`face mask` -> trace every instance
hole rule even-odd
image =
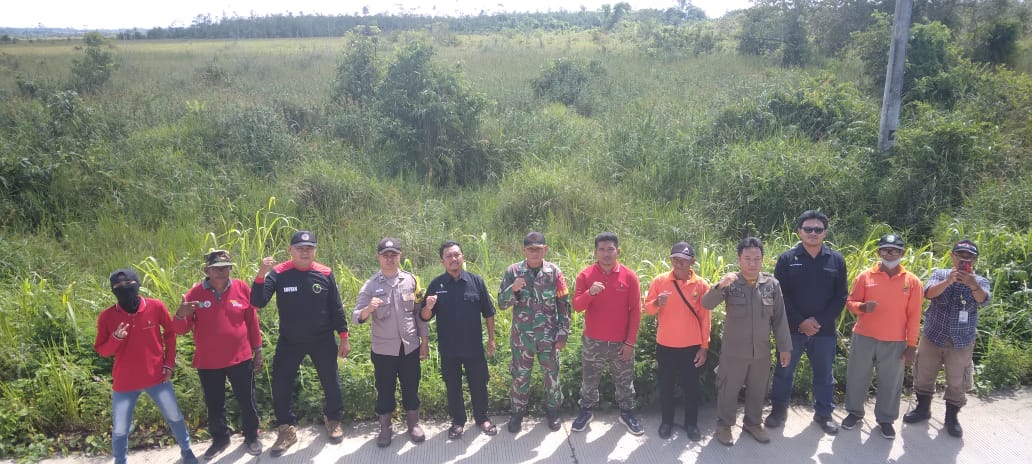
[[[882,266],[886,269],[890,269],[890,270],[895,268],[899,265],[902,260],[902,258],[898,258],[900,259],[890,260],[882,259],[881,262]]]
[[[140,304],[139,291],[139,285],[137,284],[120,287],[112,288],[112,290],[121,307],[130,313],[135,313],[138,309]]]

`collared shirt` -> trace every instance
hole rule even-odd
[[[244,282],[238,279],[231,279],[226,290],[220,295],[207,278],[191,288],[185,296],[186,301],[199,301],[201,305],[191,316],[184,318],[174,317],[173,322],[174,331],[180,335],[193,331],[195,347],[192,366],[199,369],[222,369],[252,359],[253,351],[262,347],[262,341],[257,314],[257,308],[250,304],[251,288]]]
[[[682,348],[699,345],[703,348],[708,348],[710,339],[711,315],[702,305],[701,297],[708,291],[710,285],[693,271],[687,280],[677,281],[672,270],[656,277],[650,284],[643,309],[646,314],[657,316],[657,344],[673,348]],[[665,305],[661,307],[656,304],[657,296],[665,291],[669,292]],[[684,298],[690,303],[690,307],[685,303]],[[678,293],[678,287],[684,299]]]
[[[842,255],[823,244],[816,257],[811,257],[801,243],[780,255],[776,264],[774,275],[781,285],[789,324],[789,330],[794,333],[803,320],[814,317],[821,326],[817,336],[837,336],[836,322],[841,313],[846,301],[848,292],[846,263]]]
[[[436,317],[437,343],[438,352],[443,356],[469,356],[483,353],[483,332],[481,318],[494,317],[495,309],[483,279],[479,276],[462,270],[457,279],[445,272],[431,281],[427,289],[427,296],[436,295],[438,299],[431,311],[431,318]]]
[[[573,304],[575,311],[584,312],[584,335],[593,339],[611,342],[621,342],[631,345],[635,344],[640,324],[641,314],[641,291],[638,277],[633,271],[618,262],[608,274],[596,263],[585,268],[577,276]],[[596,280],[604,285],[603,291],[593,297],[588,290]]]
[[[953,346],[957,348],[967,347],[975,342],[979,307],[987,305],[990,301],[990,284],[988,280],[976,274],[975,278],[978,285],[986,295],[986,299],[982,303],[978,303],[975,299],[972,290],[964,284],[956,283],[949,286],[937,298],[932,298],[930,304],[925,313],[924,335],[937,346],[945,346],[946,340],[952,340]],[[948,278],[953,269],[934,269],[924,288],[925,293],[932,286],[939,284]],[[966,322],[961,322],[964,316],[961,312],[966,312]]]
[[[280,326],[280,340],[296,343],[304,343],[335,330],[343,336],[348,333],[347,319],[344,313],[342,300],[331,268],[316,262],[309,269],[303,270],[296,268],[291,260],[277,264],[267,275],[257,278],[252,285],[251,294],[251,304],[259,308],[264,308],[275,294]]]
[[[882,270],[880,264],[875,264],[872,268],[864,271],[855,280],[852,291],[847,300],[847,309],[858,317],[852,331],[879,341],[895,342],[904,341],[911,347],[917,346],[923,300],[920,281],[915,275],[899,265],[899,273],[890,277],[887,273]],[[878,302],[873,312],[865,313],[860,308],[866,301]]]
[[[414,276],[406,271],[399,271],[398,276],[388,277],[379,271],[366,281],[359,292],[351,320],[358,324],[371,322],[371,352],[382,355],[395,356],[401,355],[401,349],[406,355],[420,347],[420,337],[428,336],[428,325],[418,316],[417,294],[419,290]],[[365,321],[360,320],[360,315],[374,297],[380,298],[383,302]]]
[[[724,289],[714,286],[707,291],[701,301],[706,310],[712,310],[722,302],[725,302],[725,315],[720,355],[748,359],[771,358],[771,332],[773,332],[778,352],[791,352],[793,348],[787,322],[781,289],[779,283],[771,274],[761,272],[753,286],[742,275],[738,272],[738,279]]]
[[[569,333],[571,318],[571,303],[564,277],[558,266],[548,261],[544,261],[540,269],[530,269],[525,260],[509,266],[503,275],[498,295],[499,310],[512,307],[513,319],[510,337],[522,332],[532,334],[536,342],[546,345],[559,341],[567,341]],[[517,277],[524,277],[527,286],[517,292],[512,291],[512,285]]]
[[[165,375],[163,367],[173,368],[176,363],[176,335],[172,326],[172,319],[166,306],[160,300],[141,297],[141,303],[136,313],[128,313],[120,305],[116,304],[104,310],[98,318],[94,349],[102,357],[115,356],[112,372],[113,383],[111,388],[116,392],[127,392],[141,390],[159,384]],[[127,335],[124,339],[115,338],[113,333],[121,323],[128,324]]]

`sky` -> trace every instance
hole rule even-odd
[[[579,11],[582,6],[591,11],[596,11],[604,4],[615,4],[621,0],[500,0],[486,1],[464,0],[176,0],[169,1],[110,0],[30,0],[7,3],[0,14],[0,27],[30,28],[40,26],[51,28],[106,29],[132,28],[149,29],[154,27],[189,26],[198,15],[208,14],[214,19],[237,16],[246,17],[253,13],[259,16],[281,13],[334,15],[341,14],[361,14],[363,7],[368,7],[369,14],[384,13],[405,13],[423,15],[454,15],[468,14],[534,11],[544,12],[561,10]],[[750,7],[749,0],[692,0],[692,4],[704,10],[708,17],[720,17],[728,11]],[[664,9],[677,6],[677,0],[627,0],[633,9],[657,8]]]

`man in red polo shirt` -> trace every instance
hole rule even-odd
[[[596,263],[585,268],[577,276],[573,303],[575,311],[584,313],[585,323],[581,354],[582,361],[581,410],[571,427],[573,431],[583,431],[593,416],[592,409],[599,403],[599,382],[606,365],[610,367],[615,387],[615,395],[621,411],[619,419],[632,435],[641,435],[644,431],[633,413],[635,403],[634,376],[634,352],[641,316],[641,300],[639,280],[634,271],[620,264],[617,260],[620,253],[617,235],[611,232],[603,232],[594,237]]]
[[[197,369],[207,409],[208,429],[213,441],[203,457],[211,460],[229,446],[231,432],[227,423],[225,403],[225,383],[228,378],[240,411],[246,451],[255,456],[262,454],[262,445],[258,437],[259,418],[255,394],[255,372],[262,367],[262,341],[256,308],[250,304],[251,287],[244,281],[230,277],[233,264],[229,251],[215,249],[204,256],[206,278],[195,285],[184,296],[173,321],[174,331],[180,335],[193,331],[195,347],[193,366]]]

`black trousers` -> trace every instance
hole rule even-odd
[[[374,373],[377,398],[375,409],[376,414],[381,415],[391,413],[396,409],[395,392],[400,381],[402,397],[402,405],[406,411],[417,411],[420,405],[418,390],[421,373],[419,354],[419,348],[408,354],[403,354],[403,345],[399,350],[399,355],[395,356],[371,353],[371,360],[374,366]]]
[[[202,388],[207,410],[208,428],[211,438],[216,441],[228,440],[231,433],[227,423],[225,383],[228,379],[237,402],[240,412],[243,434],[246,440],[252,440],[257,438],[259,423],[257,404],[255,394],[254,364],[253,358],[235,365],[219,369],[198,369],[199,380]]]
[[[464,369],[470,395],[474,420],[478,425],[488,420],[487,412],[488,400],[487,384],[489,377],[488,367],[484,353],[481,352],[475,355],[464,356],[440,355],[440,365],[441,375],[447,390],[447,402],[448,412],[454,425],[465,425],[467,417],[462,390],[462,378]]]
[[[324,393],[324,415],[331,420],[341,420],[343,412],[343,399],[339,380],[337,362],[337,344],[334,331],[302,342],[289,341],[282,338],[278,342],[273,362],[273,400],[276,425],[296,424],[297,420],[291,406],[294,389],[301,363],[306,356],[310,357],[319,377]]]
[[[674,389],[675,383],[681,386],[684,399],[684,411],[685,425],[697,425],[699,389],[699,371],[694,364],[694,359],[700,348],[698,345],[684,348],[673,348],[656,344],[656,354],[660,392],[660,402],[662,423],[672,424],[674,419]]]

